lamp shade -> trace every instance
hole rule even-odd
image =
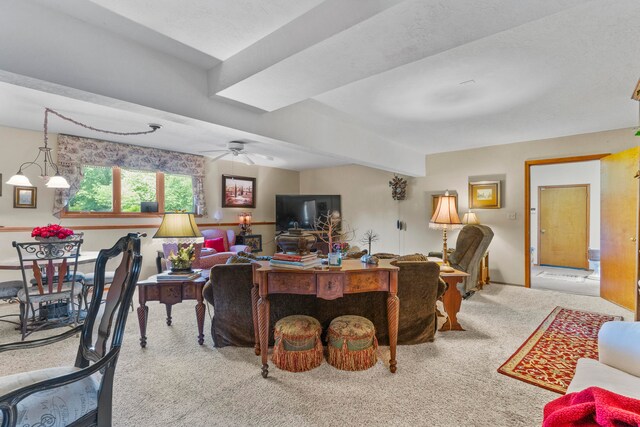
[[[24,175],[20,173],[18,173],[10,178],[6,183],[6,184],[16,186],[27,186],[31,187],[32,185],[29,179]]]
[[[462,223],[465,224],[479,224],[479,221],[476,214],[473,212],[468,212],[463,215]]]
[[[193,213],[187,213],[175,212],[173,213],[165,213],[161,224],[158,230],[153,237],[156,238],[194,238],[202,236],[198,228]]]
[[[443,228],[448,229],[456,228],[462,225],[456,209],[456,197],[450,195],[447,191],[445,194],[439,197],[436,209],[430,221],[429,228],[441,229]]]
[[[46,184],[47,189],[48,188],[52,188],[65,189],[70,188],[70,185],[67,180],[63,177],[59,175],[55,175],[55,176],[49,178]]]

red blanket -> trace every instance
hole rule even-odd
[[[598,387],[590,387],[580,392],[570,393],[552,401],[545,405],[543,427],[567,427],[571,426],[588,427],[594,426],[621,427],[631,426],[640,427],[640,400],[635,399],[620,395]]]

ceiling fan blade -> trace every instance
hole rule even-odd
[[[242,162],[248,165],[254,165],[255,163],[245,154],[239,154],[239,158],[240,157]]]
[[[273,159],[275,158],[269,155],[260,154],[256,153],[251,153],[254,155],[267,160],[271,161],[275,160]]]
[[[226,155],[230,154],[229,152],[225,152],[221,154],[220,154],[215,157],[212,158],[211,161],[215,161],[222,158],[223,157],[228,156]]]

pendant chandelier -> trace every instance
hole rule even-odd
[[[45,182],[47,188],[51,188],[66,189],[70,187],[67,179],[60,175],[58,166],[53,160],[51,154],[52,149],[48,145],[48,117],[49,113],[53,114],[64,120],[68,121],[84,128],[98,132],[123,136],[140,135],[149,134],[158,130],[162,126],[155,124],[149,124],[150,130],[138,132],[118,132],[100,129],[89,126],[63,115],[49,108],[45,108],[44,125],[44,147],[38,147],[39,151],[34,161],[22,163],[19,168],[18,172],[9,179],[5,184],[16,186],[33,186],[28,177],[24,175],[23,170],[35,165],[40,169],[40,176]],[[42,166],[37,162],[42,157]]]

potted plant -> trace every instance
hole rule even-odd
[[[171,252],[167,259],[171,262],[171,272],[191,272],[191,266],[195,258],[195,248],[193,244],[189,244],[188,246],[184,245],[178,247],[177,253]]]

